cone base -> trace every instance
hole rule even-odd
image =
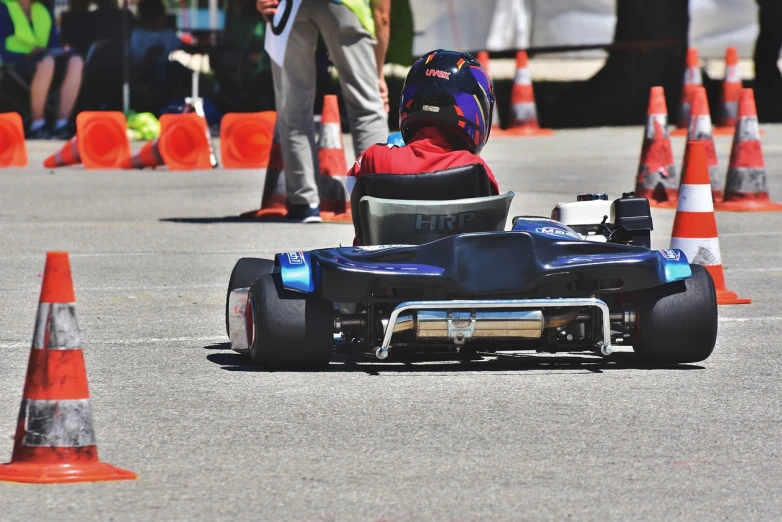
[[[735,132],[735,126],[727,126],[725,127],[712,127],[712,136],[732,136]]]
[[[740,212],[767,212],[782,211],[782,204],[776,203],[768,200],[764,201],[744,199],[742,200],[734,200],[715,202],[714,207],[715,211]]]
[[[321,212],[321,218],[323,222],[334,223],[353,223],[352,214],[347,213]]]
[[[262,209],[245,212],[240,214],[240,218],[264,221],[276,221],[283,220],[288,210],[284,208],[268,208],[266,209]]]
[[[677,128],[669,132],[670,136],[687,136],[688,134],[688,128],[684,127],[686,128]]]
[[[752,303],[751,299],[747,298],[739,298],[737,294],[728,290],[717,290],[717,304],[720,305],[750,304]]]
[[[131,480],[137,479],[137,475],[130,471],[100,462],[85,464],[55,464],[13,463],[0,465],[0,482],[7,482],[45,484]]]
[[[524,137],[547,136],[552,136],[556,133],[553,130],[536,127],[516,127],[502,130],[502,134],[499,136],[514,137]]]

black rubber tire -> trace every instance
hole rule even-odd
[[[251,286],[248,305],[253,315],[250,354],[252,359],[259,365],[268,369],[312,370],[322,369],[327,366],[331,358],[334,343],[333,330],[333,303],[315,298],[302,299],[302,295],[282,288],[280,273],[264,274]]]
[[[711,276],[703,266],[691,264],[692,276],[684,281],[668,284],[639,292],[638,297],[638,311],[636,333],[633,340],[633,349],[640,358],[647,362],[669,364],[694,363],[707,359],[713,352],[716,342],[718,326],[718,311],[715,287]]]
[[[274,266],[274,260],[259,258],[240,258],[236,263],[233,269],[229,280],[226,298],[225,311],[226,333],[230,336],[228,323],[229,305],[229,298],[232,291],[238,288],[249,288],[261,275],[272,273]]]

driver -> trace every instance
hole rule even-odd
[[[488,75],[476,59],[469,54],[445,50],[436,50],[423,55],[412,66],[406,78],[400,100],[399,127],[406,146],[401,147],[384,144],[374,144],[360,155],[347,175],[347,188],[351,193],[357,177],[378,174],[416,174],[431,173],[476,164],[483,166],[491,184],[493,195],[499,195],[499,188],[492,172],[479,155],[489,137],[495,100],[493,87]],[[448,199],[448,189],[443,187],[443,199]]]

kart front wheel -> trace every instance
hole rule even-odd
[[[644,290],[638,294],[638,313],[636,331],[632,341],[634,350],[644,361],[668,364],[691,363],[702,361],[710,356],[716,344],[717,330],[717,304],[715,287],[711,276],[703,266],[691,264],[692,277],[682,281]]]
[[[261,275],[272,273],[274,266],[274,260],[259,258],[240,258],[236,263],[233,269],[230,277],[227,291],[225,312],[226,322],[226,332],[230,338],[229,317],[230,310],[229,303],[230,295],[233,290],[240,288],[249,288]]]
[[[250,288],[247,311],[251,316],[248,337],[251,341],[250,355],[257,364],[269,369],[311,370],[326,367],[330,360],[333,348],[333,303],[319,299],[306,298],[301,294],[286,290],[282,286],[279,273],[262,275]]]

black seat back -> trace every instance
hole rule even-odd
[[[362,196],[369,196],[387,199],[420,200],[452,200],[493,196],[492,185],[484,166],[479,163],[474,164],[430,173],[414,174],[377,174],[357,178],[356,185],[359,189]]]

